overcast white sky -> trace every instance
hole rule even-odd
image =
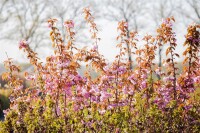
[[[117,36],[117,22],[109,22],[106,20],[102,20],[98,22],[99,28],[99,35],[101,39],[99,46],[100,53],[104,55],[109,61],[112,61],[118,53],[119,51],[116,47],[117,42],[115,39]],[[18,48],[18,42],[15,42],[14,41],[15,45],[6,44],[0,45],[0,50],[1,54],[0,59],[0,63],[4,63],[2,62],[7,58],[5,53],[7,52],[8,56],[12,58],[17,61],[21,62],[25,62],[29,61],[27,60],[24,52]],[[186,28],[182,27],[179,27],[181,28],[176,30],[178,34],[177,33],[178,44],[179,44],[176,50],[177,50],[178,53],[182,53],[184,49],[183,47],[184,37],[184,33],[186,32]],[[39,55],[41,58],[45,58],[45,56],[47,56],[52,53],[53,50],[46,47],[44,47],[39,51]],[[140,32],[139,33],[139,38],[142,38],[147,32],[147,34],[151,34],[152,33],[150,30],[146,32],[144,30]],[[154,30],[156,30],[155,28]]]
[[[118,34],[117,33],[117,22],[111,22],[107,20],[99,19],[101,20],[96,20],[99,30],[99,35],[101,39],[99,46],[100,53],[104,55],[109,61],[112,61],[118,52],[118,51],[115,46],[116,46],[117,42],[115,40]],[[24,53],[18,49],[18,42],[14,42],[13,41],[14,45],[9,44],[2,41],[1,40],[0,51],[0,63],[4,63],[2,62],[7,58],[5,53],[7,52],[8,56],[13,59],[20,62],[26,62],[28,61],[25,56],[25,53]],[[182,54],[183,50],[184,35],[186,33],[186,29],[183,25],[179,25],[179,28],[175,23],[175,31],[177,32],[178,46],[176,50],[178,51],[178,53]],[[148,28],[142,29],[144,30],[139,31],[140,38],[147,33],[150,34],[154,33],[155,34],[156,29],[154,24],[147,21],[146,23]],[[52,53],[52,49],[46,48],[41,48],[39,52],[39,56],[44,59],[45,57]],[[179,19],[179,16],[175,16],[178,24],[180,20],[181,21],[182,21],[180,17]],[[47,30],[48,32],[48,27]]]
[[[111,23],[106,20],[102,21],[99,21],[98,23],[99,27],[99,36],[101,39],[101,41],[99,43],[99,47],[100,53],[104,55],[108,60],[113,60],[118,51],[115,46],[116,44],[115,37],[116,39],[117,33],[117,24],[118,23],[114,22]],[[18,42],[13,42],[16,44],[14,45],[7,44],[4,42],[5,43],[4,45],[2,40],[0,47],[0,63],[4,63],[2,62],[7,59],[6,52],[8,55],[8,56],[20,62],[28,61],[25,56],[26,54],[21,50],[19,50],[18,46]],[[53,50],[49,48],[45,47],[39,49],[42,49],[40,50],[39,51],[39,56],[43,58],[46,56],[53,53],[52,52]],[[47,32],[49,31],[47,27]]]

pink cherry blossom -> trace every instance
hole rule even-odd
[[[126,27],[128,27],[128,22],[125,22],[124,25]]]
[[[67,28],[74,28],[74,22],[71,20],[66,21],[64,22],[64,26]]]
[[[102,101],[106,100],[112,96],[112,95],[106,92],[101,92],[100,101]]]
[[[23,89],[23,85],[19,85],[21,86],[18,86],[14,89],[17,91],[22,90]]]
[[[48,23],[48,28],[52,28],[54,26],[50,23]]]
[[[99,112],[101,115],[105,114],[106,110],[99,110]]]
[[[98,50],[98,46],[96,45],[94,45],[92,49],[93,51],[97,51]]]
[[[143,89],[147,87],[147,82],[145,81],[144,80],[141,84],[141,88]]]
[[[82,94],[84,98],[88,99],[90,97],[90,93],[84,88],[83,90],[82,88]]]
[[[19,49],[26,48],[28,47],[28,42],[25,40],[21,40],[19,44]]]

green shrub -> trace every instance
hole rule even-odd
[[[1,88],[0,91],[0,119],[3,119],[3,110],[10,108],[9,107],[10,102],[9,101],[9,96],[11,92],[11,89],[5,89]]]

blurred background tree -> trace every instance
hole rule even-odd
[[[156,0],[152,0],[150,5],[149,8],[150,13],[149,11],[149,13],[151,17],[152,22],[155,24],[155,28],[158,27],[163,18],[172,17],[170,16],[175,16],[177,12],[180,7],[180,5],[178,4],[174,4],[174,0]],[[163,52],[162,52],[164,48],[162,47],[164,46],[159,46],[158,49],[158,66],[161,67],[162,67],[162,58]],[[181,1],[179,0],[175,0],[175,1],[179,3]],[[160,40],[161,42],[163,41],[161,40]],[[155,3],[157,4],[152,4]]]
[[[192,22],[200,22],[200,0],[134,0],[104,0],[100,1],[96,0],[57,0],[56,2],[52,0],[44,0],[46,1],[38,0],[0,0],[0,29],[1,27],[0,35],[1,33],[0,39],[4,42],[9,42],[9,44],[14,44],[22,38],[27,39],[30,43],[32,48],[35,50],[44,46],[49,46],[48,35],[47,30],[47,26],[46,22],[49,17],[55,17],[59,19],[60,27],[64,40],[65,38],[65,31],[62,24],[66,19],[73,19],[76,23],[75,30],[77,34],[77,38],[78,42],[83,43],[87,40],[86,34],[83,30],[85,26],[84,21],[81,15],[83,7],[87,7],[88,6],[92,7],[93,12],[95,12],[99,15],[95,15],[96,18],[102,20],[107,20],[111,22],[118,22],[124,20],[128,22],[128,32],[132,31],[140,31],[148,28],[153,26],[151,25],[158,25],[163,18],[168,17],[174,15],[178,17],[183,18],[181,23],[187,23],[187,25]],[[158,56],[159,56],[159,66],[161,66],[161,54],[162,48],[160,48]],[[130,52],[128,54],[129,60],[133,61]]]
[[[180,17],[181,15],[183,19],[182,21],[186,26],[189,23],[195,22],[196,23],[200,23],[200,1],[198,0],[184,0],[179,4],[181,5],[178,11],[179,11]]]
[[[129,35],[130,31],[138,31],[138,29],[140,29],[144,26],[141,22],[140,19],[145,16],[145,9],[147,8],[146,6],[147,4],[145,0],[109,0],[105,0],[105,4],[103,6],[103,16],[107,19],[111,21],[119,22],[122,20],[126,21],[128,23],[128,27],[127,36],[129,39]],[[127,43],[127,48],[128,54],[127,52],[128,59],[130,63],[130,68],[131,70],[133,66],[132,61],[133,63],[132,56],[130,47]]]

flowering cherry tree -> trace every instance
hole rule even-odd
[[[103,55],[98,52],[98,43],[100,40],[94,17],[92,15],[89,8],[84,8],[85,19],[90,28],[91,37],[93,42],[92,48],[77,48],[75,40],[74,24],[73,20],[68,20],[64,22],[67,43],[64,43],[63,39],[56,24],[59,20],[52,18],[48,20],[48,26],[50,30],[50,36],[54,53],[46,58],[46,62],[42,63],[35,52],[30,48],[28,42],[25,40],[20,41],[19,48],[23,49],[34,68],[34,73],[25,72],[25,78],[31,83],[26,89],[23,85],[23,81],[16,76],[20,69],[18,66],[14,65],[11,59],[5,60],[5,67],[9,70],[2,75],[4,80],[8,80],[8,84],[13,91],[10,97],[11,104],[9,109],[4,111],[5,115],[5,121],[1,123],[1,130],[7,132],[117,132],[187,132],[191,131],[196,132],[200,132],[200,100],[197,100],[200,80],[200,68],[199,70],[200,61],[198,56],[199,52],[200,33],[199,32],[200,25],[193,24],[188,27],[188,31],[184,45],[187,47],[183,55],[185,58],[184,63],[187,64],[182,71],[178,73],[176,58],[180,55],[174,52],[177,45],[175,32],[173,30],[174,17],[165,19],[157,30],[157,36],[146,35],[140,41],[137,32],[131,31],[127,36],[127,22],[123,21],[119,22],[118,29],[119,34],[117,37],[118,44],[116,46],[120,51],[113,62],[107,63]],[[159,45],[168,45],[166,52],[167,59],[165,61],[166,69],[158,67],[155,62],[156,51]],[[91,77],[89,68],[84,75],[80,75],[78,71],[82,62],[98,73],[97,77]],[[126,56],[128,44],[131,52],[136,57],[134,69],[130,69],[131,62]],[[138,48],[138,41],[144,44],[142,48]],[[156,74],[160,76],[160,79],[155,78]],[[164,43],[160,44],[160,38]]]

